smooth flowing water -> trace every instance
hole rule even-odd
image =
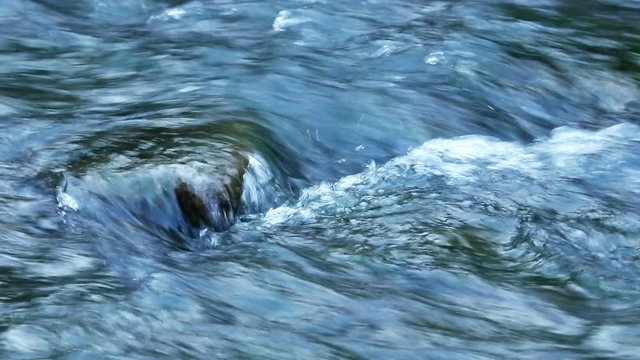
[[[301,359],[355,359],[638,358],[640,343],[640,2],[633,0],[336,1],[0,0],[0,357],[10,359],[158,358]],[[198,203],[205,206],[216,225],[204,222]],[[182,201],[195,200],[191,222]]]

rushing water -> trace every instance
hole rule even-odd
[[[635,0],[283,1],[95,0],[0,0],[0,358],[147,358],[328,359],[637,358],[640,349],[640,2]],[[240,170],[244,213],[230,219],[231,229],[187,224],[173,190],[183,181],[200,195],[219,187]],[[207,197],[208,210],[226,208]]]

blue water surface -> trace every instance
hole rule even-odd
[[[631,0],[341,1],[307,0],[253,1],[141,0],[0,0],[0,357],[10,359],[160,358],[245,359],[498,359],[637,358],[640,353],[640,22],[640,3]],[[228,231],[189,227],[176,200],[175,185],[184,181],[200,195],[221,187],[241,167],[243,212]]]

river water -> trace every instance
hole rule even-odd
[[[640,349],[640,7],[636,0],[339,1],[116,0],[0,0],[0,355],[6,359],[163,358],[294,359],[356,359],[637,358]],[[241,195],[245,210],[228,230],[186,226],[172,189],[181,180],[198,191],[219,185],[236,165],[238,156],[249,160]]]

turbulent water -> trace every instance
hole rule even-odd
[[[318,1],[0,0],[0,357],[9,359],[162,358],[299,359],[355,359],[636,358],[640,352],[640,25],[640,2],[634,0]],[[240,175],[242,209],[229,229],[188,224],[174,189],[182,181],[202,197],[215,218],[222,212],[216,193]]]

